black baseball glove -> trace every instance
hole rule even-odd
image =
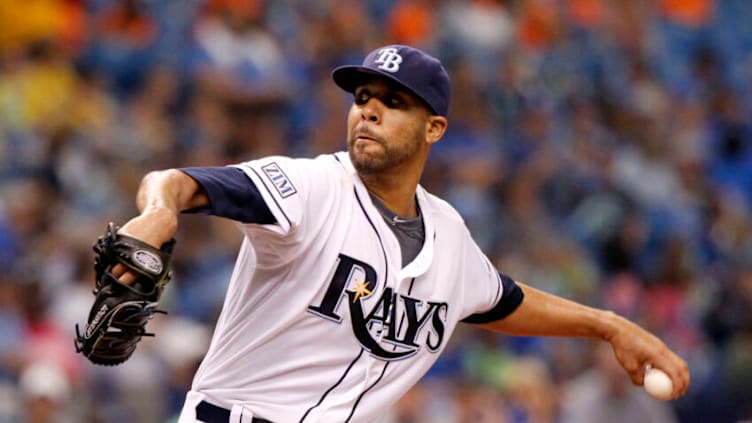
[[[171,280],[170,262],[172,250],[175,243],[173,239],[162,245],[161,249],[157,249],[133,237],[117,234],[118,227],[110,222],[105,234],[99,238],[93,246],[95,257],[96,287],[94,291],[95,298],[83,335],[76,324],[75,348],[94,364],[107,365],[116,365],[128,360],[143,336],[154,336],[145,330],[145,326],[155,312],[164,312],[156,308],[165,285]],[[122,264],[137,277],[132,283],[127,285],[122,283],[113,275],[112,270],[118,264]]]

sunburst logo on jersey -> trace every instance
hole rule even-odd
[[[355,291],[354,289],[355,294],[353,302],[357,302],[361,297],[366,297],[372,294],[372,291],[368,289],[369,281],[357,281],[356,284]]]

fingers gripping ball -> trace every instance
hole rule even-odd
[[[110,222],[104,235],[98,238],[93,247],[95,255],[96,286],[94,292],[95,297],[83,334],[76,328],[75,348],[94,364],[107,365],[117,365],[127,360],[132,354],[142,336],[154,336],[145,330],[145,326],[154,314],[162,311],[156,309],[164,287],[171,280],[170,262],[175,240],[170,240],[159,249],[130,236],[117,234],[117,227]],[[125,266],[135,277],[134,281],[127,285],[120,282],[112,272],[114,267],[119,264]]]
[[[673,391],[673,384],[671,378],[666,373],[661,370],[656,368],[648,367],[645,372],[644,379],[644,389],[652,396],[657,399],[664,400],[669,400]]]

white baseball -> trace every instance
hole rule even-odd
[[[659,369],[655,368],[649,368],[645,370],[644,381],[644,389],[652,396],[657,399],[664,400],[670,399],[673,389],[673,384],[671,378],[666,373]]]

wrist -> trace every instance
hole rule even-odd
[[[155,229],[161,229],[161,232],[170,234],[170,237],[176,232],[178,224],[178,213],[175,209],[162,205],[147,205],[140,215],[146,218],[151,222]]]
[[[597,330],[597,336],[601,339],[610,342],[618,333],[620,325],[621,317],[612,311],[608,310],[600,310],[598,319],[599,323]]]
[[[166,207],[145,207],[139,215],[133,218],[120,228],[118,233],[131,236],[158,248],[173,237],[177,231],[178,221],[177,214]]]

